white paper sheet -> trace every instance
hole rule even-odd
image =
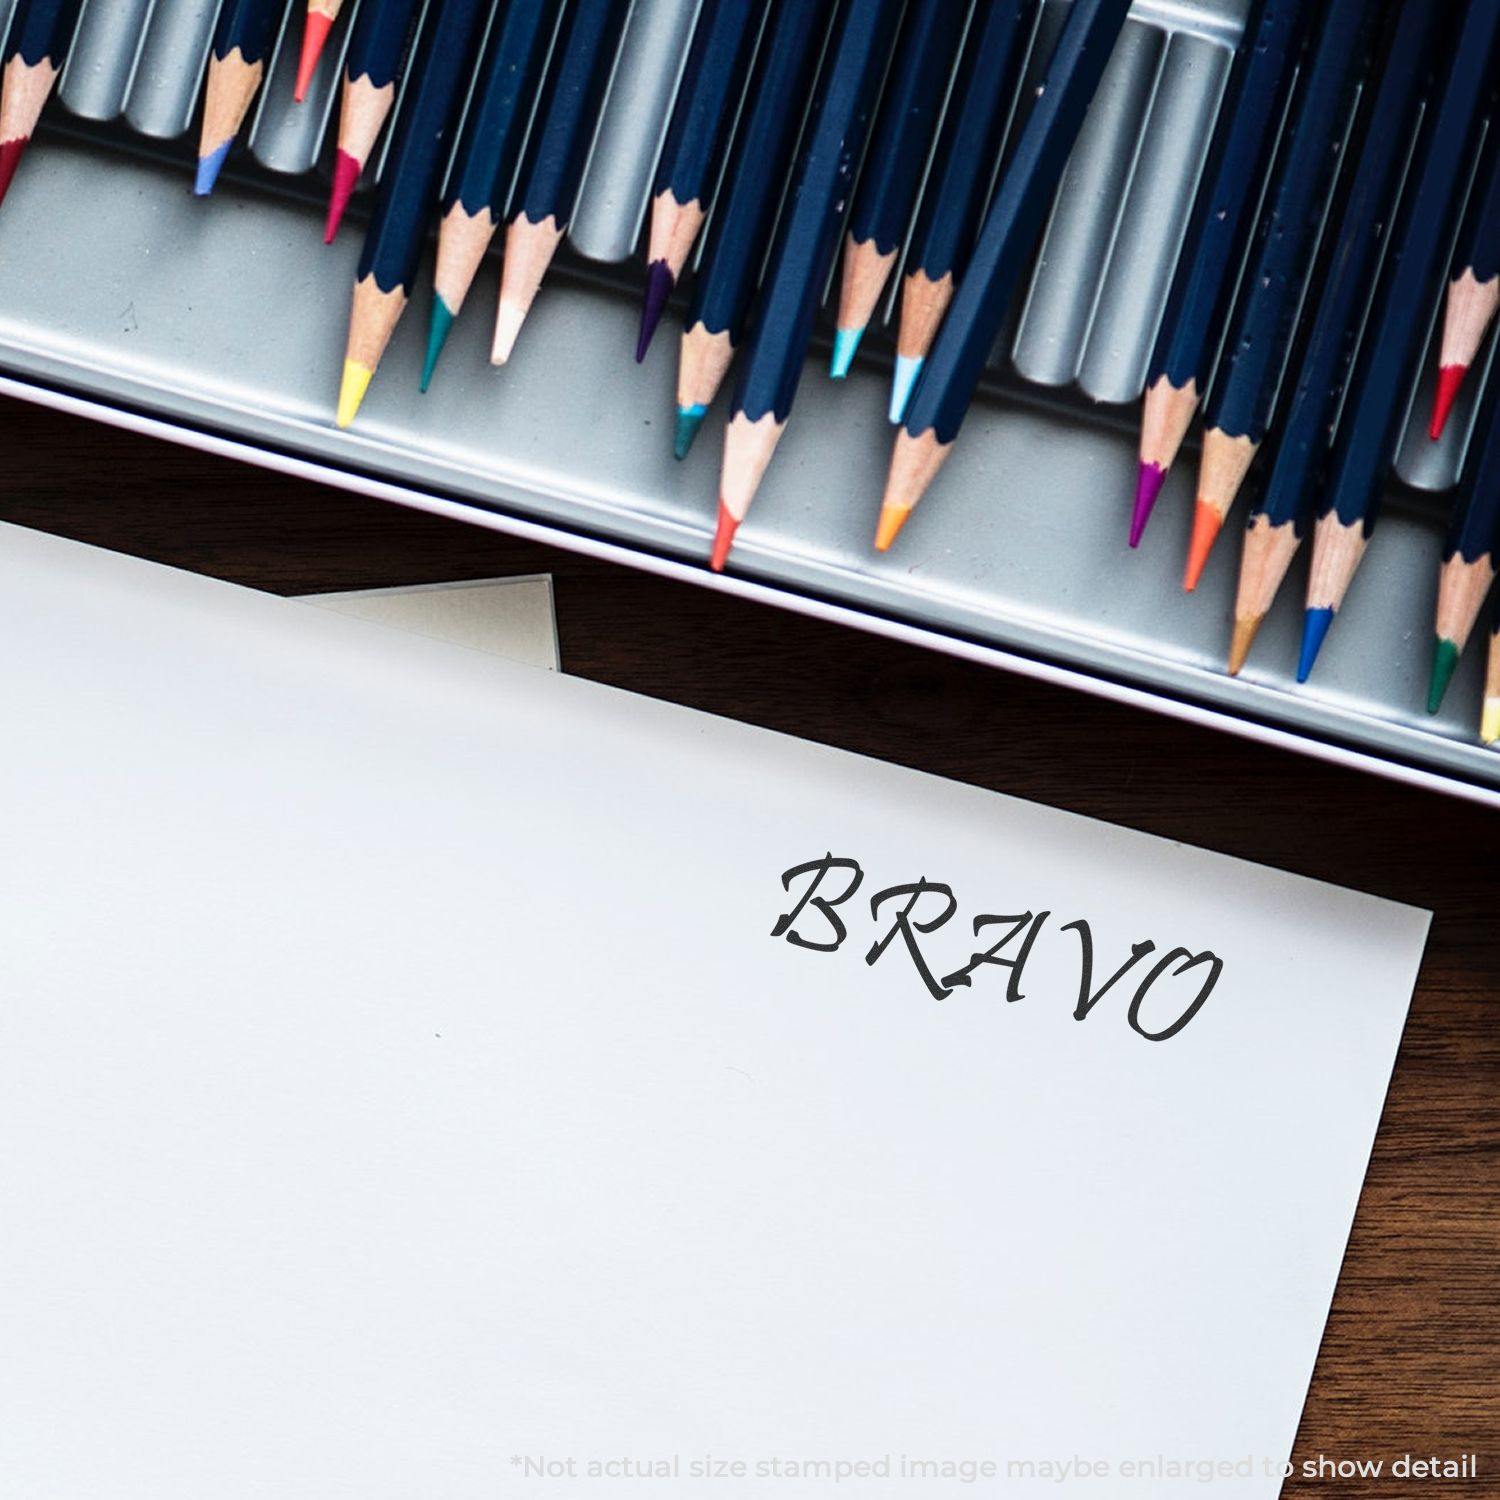
[[[1425,914],[1098,823],[13,528],[0,528],[0,1140],[0,1495],[7,1500],[492,1500],[498,1496],[1138,1496],[1275,1495],[1297,1424],[1424,942]],[[1049,911],[1021,973],[989,963],[934,1000],[900,937],[867,963],[901,898],[869,898],[920,877],[952,886],[958,913],[919,942],[935,976],[949,975],[1005,932],[975,917]],[[1172,948],[1216,955],[1223,968],[1201,1009],[1169,1040],[1150,1041],[1128,1022],[1138,982]],[[831,953],[771,936],[811,879],[783,873],[828,854],[858,861],[864,882],[836,911],[849,936]],[[1137,1025],[1164,1031],[1213,968],[1148,986]],[[1079,1021],[1080,919],[1089,923],[1096,989],[1145,940],[1156,945]],[[831,924],[806,906],[789,931],[824,942]],[[1196,1464],[1250,1467],[1205,1486]]]

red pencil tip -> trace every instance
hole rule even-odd
[[[305,98],[333,23],[331,18],[319,12],[310,12],[306,18],[294,92],[294,101],[301,103]]]
[[[1196,588],[1224,520],[1212,506],[1200,501],[1196,505],[1190,544],[1183,580],[1184,590],[1191,592]]]
[[[325,225],[325,244],[332,244],[347,206],[358,182],[362,167],[359,161],[340,149],[335,156],[327,217]]]
[[[1455,364],[1442,366],[1439,371],[1429,432],[1430,439],[1435,442],[1441,438],[1468,371],[1468,365]]]
[[[713,571],[722,572],[740,523],[721,502],[718,517],[710,564]]]
[[[20,160],[29,142],[29,137],[21,137],[16,139],[0,142],[0,202],[8,191]]]

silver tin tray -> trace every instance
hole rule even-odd
[[[415,390],[426,318],[427,272],[351,432],[332,424],[360,226],[325,251],[318,235],[334,105],[333,72],[356,0],[349,0],[314,95],[300,107],[289,102],[300,6],[294,6],[242,148],[212,201],[190,197],[196,104],[215,0],[86,0],[78,40],[47,120],[0,213],[0,368],[22,391],[57,404],[78,396],[126,421],[284,466],[310,461],[338,481],[512,530],[540,522],[552,538],[700,579],[713,522],[720,434],[712,420],[685,464],[669,455],[676,352],[670,321],[642,369],[633,365],[640,236],[652,166],[697,0],[635,0],[571,238],[505,371],[487,365],[494,272],[484,273],[426,397]],[[1179,462],[1141,552],[1125,547],[1138,397],[1175,252],[1244,10],[1244,0],[1138,0],[1059,195],[1037,265],[952,460],[891,555],[869,546],[891,438],[884,416],[891,339],[874,329],[850,380],[836,387],[823,376],[826,344],[815,350],[786,437],[736,546],[732,567],[757,593],[1042,673],[1499,802],[1500,760],[1475,741],[1484,640],[1472,643],[1440,717],[1423,711],[1444,502],[1472,428],[1473,388],[1440,445],[1419,432],[1426,394],[1414,391],[1414,417],[1384,521],[1311,685],[1294,684],[1301,579],[1290,580],[1240,680],[1223,674],[1238,548],[1225,536],[1196,595],[1179,590],[1196,455]],[[1067,0],[1046,0],[1038,30],[1055,28]]]

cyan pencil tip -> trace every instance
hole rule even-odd
[[[862,326],[853,328],[840,327],[836,329],[830,367],[830,377],[838,381],[846,378],[860,344],[865,328]]]
[[[696,404],[686,407],[678,407],[676,414],[674,437],[674,456],[679,460],[685,459],[690,451],[707,412],[706,406]]]
[[[454,321],[454,314],[441,296],[435,294],[430,317],[427,343],[420,383],[420,390],[425,393],[429,388],[439,358]]]
[[[898,355],[896,360],[888,415],[892,424],[899,424],[904,421],[907,406],[924,364],[924,358]]]

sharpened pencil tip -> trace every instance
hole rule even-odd
[[[1183,578],[1184,591],[1195,591],[1222,525],[1222,519],[1212,506],[1200,500],[1196,503],[1192,530]]]
[[[498,305],[496,322],[491,352],[491,364],[502,367],[510,359],[526,317],[526,309],[502,300]]]
[[[911,515],[911,508],[887,500],[882,503],[874,545],[877,551],[884,553],[890,548]]]
[[[208,154],[198,159],[195,176],[194,189],[195,196],[205,197],[211,194],[234,141],[230,138]]]
[[[335,156],[324,235],[324,244],[332,244],[337,234],[343,217],[360,177],[362,165],[357,159],[340,149]]]
[[[722,503],[720,504],[710,562],[713,571],[722,572],[740,523]]]
[[[1458,644],[1450,639],[1439,636],[1435,641],[1433,658],[1430,675],[1427,705],[1427,713],[1434,715],[1439,712],[1441,705],[1458,663],[1460,652]]]
[[[1150,462],[1139,462],[1136,487],[1129,533],[1129,546],[1133,549],[1138,547],[1165,480],[1167,471],[1157,464]]]
[[[638,364],[643,362],[675,285],[675,278],[665,261],[657,260],[651,262],[647,269],[647,278],[643,301],[640,327],[634,358]]]
[[[294,101],[300,103],[304,101],[332,26],[332,19],[320,12],[310,11],[306,15],[294,91]]]
[[[1440,366],[1428,435],[1433,442],[1439,440],[1442,436],[1468,371],[1468,365],[1455,364]]]
[[[861,326],[853,328],[838,327],[835,332],[833,349],[830,364],[830,375],[832,379],[841,380],[846,378],[862,339],[865,329]]]
[[[1483,706],[1481,724],[1481,738],[1485,744],[1494,744],[1500,741],[1500,698],[1487,698]]]
[[[20,161],[30,140],[29,135],[0,143],[0,203],[8,192]]]
[[[684,460],[690,451],[706,416],[707,407],[701,404],[695,404],[687,407],[678,407],[676,411],[673,449],[675,459]]]
[[[438,361],[454,321],[454,314],[441,296],[435,293],[430,317],[427,343],[419,389],[424,393],[428,390]]]
[[[891,423],[898,425],[904,421],[907,407],[925,362],[923,358],[898,355],[895,364],[888,415]]]
[[[1306,609],[1297,674],[1299,684],[1307,683],[1334,618],[1334,609],[1324,607],[1315,607]]]
[[[341,429],[346,429],[353,423],[363,401],[373,376],[374,370],[353,360],[346,360],[343,367],[336,419],[337,426]]]
[[[1228,661],[1228,671],[1230,675],[1237,676],[1243,668],[1262,622],[1264,615],[1245,618],[1236,618],[1234,622]]]

